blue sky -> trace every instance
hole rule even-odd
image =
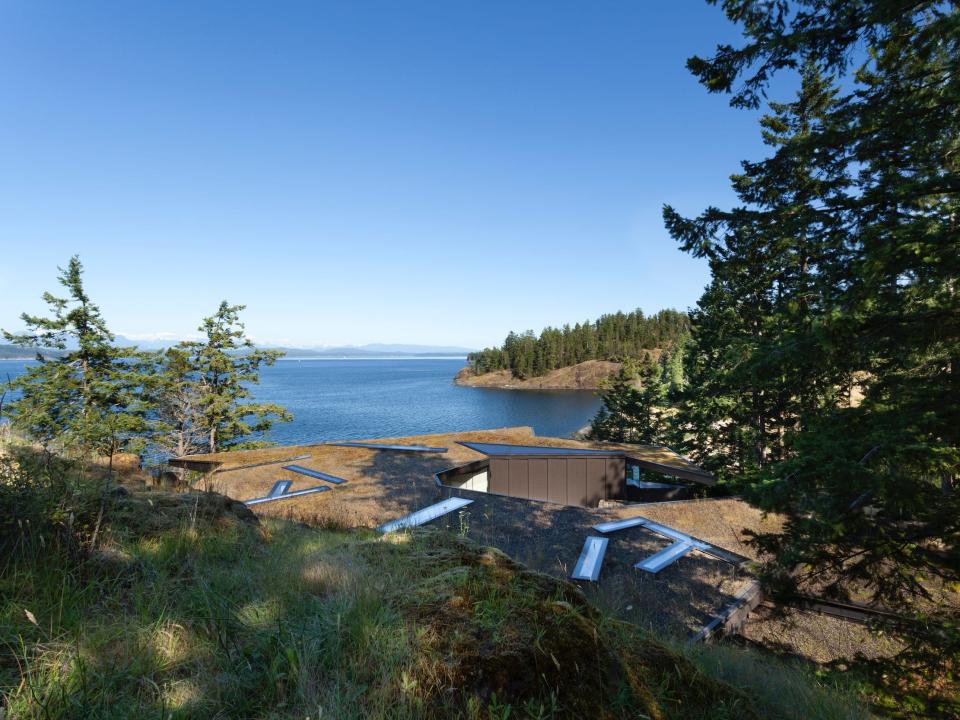
[[[115,333],[189,335],[223,298],[246,305],[247,331],[259,340],[300,345],[405,342],[477,347],[500,342],[507,331],[582,320],[610,311],[693,306],[708,278],[706,265],[681,253],[662,227],[661,207],[666,201],[687,214],[734,201],[727,178],[741,160],[762,154],[754,114],[729,108],[725,97],[708,95],[683,68],[686,57],[739,37],[718,9],[698,0],[667,2],[396,2],[57,2],[5,0],[0,11],[0,327],[16,330],[20,311],[41,312],[41,292],[55,289],[56,267],[78,252],[86,267],[87,286]]]

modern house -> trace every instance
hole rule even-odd
[[[437,473],[437,483],[444,487],[566,505],[597,508],[602,501],[652,502],[688,498],[694,485],[715,485],[715,478],[665,447],[608,445],[602,448],[597,447],[461,442],[463,446],[482,454],[485,458]],[[641,479],[652,473],[673,481],[658,482]],[[691,484],[677,484],[677,479]]]
[[[779,531],[781,521],[735,498],[685,499],[715,482],[711,475],[668,448],[600,443],[537,436],[528,427],[316,444],[190,456],[172,460],[170,464],[197,472],[194,486],[215,490],[246,504],[259,515],[290,517],[321,527],[377,529],[389,541],[404,542],[407,537],[393,531],[419,525],[440,527],[501,550],[533,569],[578,582],[589,598],[631,622],[697,638],[719,626],[738,629],[753,639],[821,648],[823,659],[842,655],[839,646],[873,647],[876,643],[868,628],[830,617],[806,614],[787,624],[764,609],[748,564],[758,558],[748,533]]]

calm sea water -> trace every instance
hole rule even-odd
[[[260,384],[252,389],[257,400],[277,403],[289,409],[294,415],[293,422],[276,425],[266,438],[281,444],[303,443],[339,439],[354,439],[409,435],[526,425],[532,426],[538,435],[567,436],[586,425],[600,406],[599,399],[591,392],[544,391],[533,392],[457,387],[451,381],[465,361],[455,359],[351,360],[302,360],[288,359],[262,370]],[[0,381],[21,374],[27,362],[0,359]]]

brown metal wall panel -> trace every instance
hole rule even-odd
[[[548,482],[548,459],[529,459],[529,498],[533,500],[545,501],[549,501]]]
[[[548,467],[548,501],[560,504],[567,504],[567,460],[562,458],[556,459],[547,459]]]
[[[587,505],[587,463],[586,459],[580,458],[567,458],[567,504],[585,506]]]
[[[509,495],[513,497],[524,498],[529,498],[529,490],[528,467],[529,459],[510,458],[508,461],[509,467]]]
[[[606,499],[624,499],[625,489],[625,458],[607,458],[606,481]]]
[[[589,458],[586,462],[586,504],[590,507],[596,507],[601,499],[605,499],[606,491],[606,458]]]
[[[509,495],[509,469],[508,460],[501,458],[490,458],[490,464],[488,490],[491,493]]]

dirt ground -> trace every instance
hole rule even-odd
[[[881,634],[864,625],[794,608],[769,608],[761,606],[751,614],[750,620],[740,633],[748,642],[781,655],[791,655],[818,663],[827,663],[839,658],[852,658],[857,652],[871,658],[893,655],[903,647],[893,636]]]

